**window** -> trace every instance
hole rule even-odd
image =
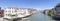
[[[0,13],[1,15],[1,11]]]
[[[7,12],[7,11],[6,10],[6,12]]]
[[[6,15],[7,15],[7,14],[6,13]]]
[[[55,9],[57,10],[55,11],[60,12],[60,7]]]
[[[16,10],[15,12],[17,12]]]

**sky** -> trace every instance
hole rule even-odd
[[[49,9],[54,8],[59,2],[60,4],[60,0],[0,0],[0,7],[5,8],[6,8],[10,6],[11,6],[15,7],[13,6],[20,8],[33,8],[45,10],[43,9]]]

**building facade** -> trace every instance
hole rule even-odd
[[[4,17],[4,10],[2,8],[1,12],[1,16]]]
[[[0,8],[0,17],[1,15],[1,6]]]
[[[3,8],[2,10],[0,6],[0,16],[3,17],[4,15],[4,11]]]
[[[56,13],[60,13],[60,2],[59,4],[55,6],[55,9]]]
[[[4,18],[9,18],[13,17],[9,15],[15,15],[14,18],[20,17],[20,18],[30,15],[30,12],[31,14],[34,10],[30,8],[16,8],[13,7],[9,8],[5,8],[4,11]]]

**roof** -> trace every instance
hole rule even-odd
[[[60,7],[60,3],[59,2],[56,6],[56,7]]]

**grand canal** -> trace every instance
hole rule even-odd
[[[55,21],[57,20],[53,20],[52,17],[48,16],[49,15],[45,15],[42,13],[39,13],[35,14],[31,16],[24,20],[20,20],[23,21]]]

